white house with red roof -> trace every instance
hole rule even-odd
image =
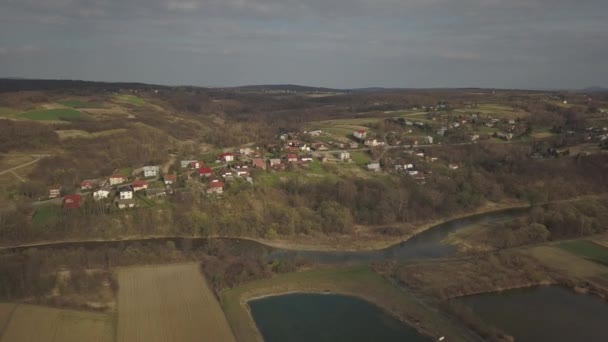
[[[367,135],[366,131],[362,129],[360,129],[355,131],[354,130],[353,135],[354,137],[361,140],[365,139]]]

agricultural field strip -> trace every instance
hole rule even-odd
[[[120,286],[118,303],[119,307],[118,341],[188,341],[193,340],[233,341],[234,339],[223,313],[212,292],[207,286],[196,264],[150,267],[130,268],[119,270],[119,280]]]

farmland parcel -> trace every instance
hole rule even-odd
[[[119,274],[118,319],[118,342],[159,341],[179,341],[183,342],[192,341],[234,341],[234,337],[222,310],[212,292],[208,287],[196,264],[182,264],[176,265],[130,268],[120,269]]]

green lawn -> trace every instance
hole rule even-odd
[[[427,307],[412,295],[389,282],[375,273],[367,266],[347,267],[320,269],[291,273],[275,276],[271,278],[247,283],[239,287],[223,291],[220,295],[225,314],[236,336],[238,341],[255,341],[257,334],[255,327],[245,303],[249,300],[258,297],[293,292],[326,293],[333,293],[358,296],[388,311],[396,316],[409,321],[417,321],[423,330],[432,335],[449,335],[451,341],[465,341],[464,333],[458,326],[436,311]]]
[[[559,248],[583,258],[608,266],[608,248],[599,245],[589,241],[583,240],[578,240],[576,241],[571,241],[565,242],[558,244]]]
[[[115,99],[117,102],[126,103],[133,105],[139,106],[143,106],[147,105],[146,101],[139,97],[134,95],[121,94],[116,96]]]
[[[51,224],[57,221],[59,216],[60,211],[60,207],[53,205],[48,205],[44,206],[41,206],[36,209],[32,217],[32,224],[35,226],[43,226],[47,224]]]
[[[514,119],[519,117],[523,117],[527,116],[527,113],[509,106],[502,105],[498,104],[493,104],[480,104],[474,108],[466,108],[458,109],[454,110],[454,113],[461,114],[476,113],[480,113],[484,115],[489,115],[497,118],[508,119]]]
[[[102,103],[85,101],[79,100],[67,100],[63,101],[59,101],[58,103],[68,107],[75,108],[103,108],[105,107]]]
[[[90,117],[74,109],[68,108],[63,109],[46,109],[30,111],[20,115],[26,118],[33,120],[49,121],[66,120],[83,120],[90,119]]]
[[[129,167],[127,167],[125,168],[119,169],[118,174],[119,174],[126,177],[130,177],[132,174],[133,169]]]
[[[371,159],[368,153],[360,151],[354,151],[356,152],[351,152],[351,158],[357,165],[364,166],[368,163]]]

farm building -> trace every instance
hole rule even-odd
[[[213,175],[213,170],[209,167],[204,166],[197,169],[197,171],[198,175],[202,177],[209,177]]]
[[[258,168],[264,170],[266,170],[266,162],[261,158],[255,158],[252,160],[252,164],[254,168]]]
[[[160,171],[160,167],[158,166],[145,166],[144,165],[143,170],[144,177],[156,177],[158,176]]]
[[[132,208],[136,206],[136,203],[134,199],[120,199],[117,201],[117,205],[119,209],[121,209]]]
[[[76,209],[80,207],[81,203],[81,196],[78,194],[70,194],[72,195],[68,195],[64,196],[63,201],[63,208],[68,209]]]
[[[181,160],[180,162],[180,166],[181,168],[185,168],[189,167],[191,163],[199,162],[196,160]]]
[[[167,174],[163,176],[163,180],[165,184],[166,185],[170,185],[176,182],[177,176],[174,174]]]
[[[209,183],[209,186],[207,190],[207,193],[212,194],[222,194],[223,192],[224,183],[220,181],[216,180],[214,180]]]
[[[120,189],[119,190],[119,196],[121,200],[128,199],[132,199],[133,197],[133,191],[131,187],[124,187]]]
[[[109,190],[101,189],[100,190],[93,192],[93,197],[96,201],[97,200],[108,198],[110,191]]]
[[[366,131],[362,129],[356,130],[353,134],[354,137],[361,140],[365,139],[367,135]]]
[[[271,167],[277,166],[281,164],[281,159],[275,158],[271,159],[269,161]]]
[[[59,185],[55,185],[50,187],[49,188],[49,198],[57,198],[60,196],[62,187]]]
[[[425,144],[433,144],[433,137],[431,136],[426,136],[424,139]]]
[[[313,156],[311,155],[305,155],[301,157],[301,161],[304,162],[312,162],[313,160]]]
[[[221,162],[230,162],[234,161],[234,154],[229,152],[228,153],[224,153],[220,154],[217,156],[217,160]]]
[[[93,180],[85,180],[80,183],[80,188],[83,190],[89,190],[93,188],[97,185],[97,181]]]
[[[146,181],[144,180],[137,180],[132,183],[132,185],[133,191],[137,191],[147,189],[148,187],[148,185]]]
[[[373,171],[376,172],[381,170],[379,162],[369,162],[371,163],[367,164],[367,168],[369,171]]]
[[[343,151],[339,153],[339,159],[342,161],[346,161],[350,160],[351,156],[349,152]]]
[[[109,177],[110,186],[111,185],[115,185],[123,183],[127,180],[126,179],[124,176],[120,175],[113,175]]]

